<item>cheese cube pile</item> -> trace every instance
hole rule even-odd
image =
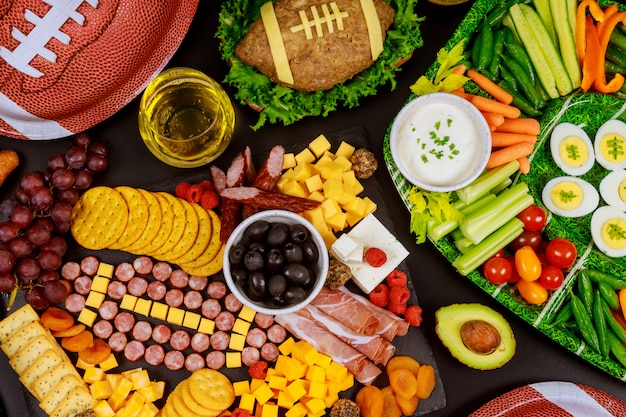
[[[264,417],[278,417],[282,408],[286,417],[320,417],[325,414],[326,408],[330,408],[339,398],[339,393],[354,386],[354,376],[342,365],[334,361],[328,356],[317,351],[312,345],[305,341],[296,341],[290,337],[279,346],[280,354],[274,367],[267,370],[267,374],[265,379],[242,380],[233,384],[235,395],[239,397],[239,408],[247,410],[252,414]]]
[[[369,197],[359,197],[364,188],[355,175],[350,160],[355,148],[346,142],[342,142],[334,153],[330,151],[332,145],[324,135],[320,135],[310,143],[304,150],[297,154],[288,153],[284,155],[283,173],[277,184],[277,188],[281,193],[315,200],[321,202],[320,206],[303,214],[321,234],[329,248],[336,239],[335,233],[357,224],[362,218],[376,210],[376,205]]]

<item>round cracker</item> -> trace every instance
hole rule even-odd
[[[191,394],[189,387],[189,380],[185,380],[180,384],[180,394],[184,403],[195,412],[197,416],[202,417],[215,417],[221,413],[221,410],[216,410],[204,407],[204,406],[196,401]]]
[[[182,384],[188,380],[184,380],[176,386],[174,390],[168,397],[168,401],[172,406],[176,416],[181,417],[196,417],[197,415],[194,410],[191,409],[189,405],[184,402],[181,392]],[[217,411],[216,417],[219,413]]]
[[[141,249],[153,241],[159,232],[163,215],[158,198],[152,193],[143,189],[137,189],[141,193],[148,203],[149,213],[149,218],[141,236],[133,243],[121,249],[136,254],[141,253]]]
[[[180,199],[170,194],[163,192],[161,194],[168,202],[173,213],[172,226],[171,232],[165,242],[159,247],[153,249],[148,255],[156,257],[166,253],[172,249],[176,245],[183,235],[186,222],[186,211]]]
[[[149,254],[161,247],[167,240],[172,230],[174,221],[174,212],[170,200],[165,197],[166,193],[161,192],[153,193],[159,202],[162,215],[161,222],[157,236],[150,243],[139,250],[138,253]]]
[[[214,258],[207,264],[192,268],[186,267],[180,267],[190,275],[203,276],[211,276],[216,274],[223,269],[223,257],[225,249],[225,245],[221,245],[220,249]]]
[[[220,237],[221,221],[218,215],[212,210],[207,210],[207,212],[211,218],[212,229],[209,243],[203,253],[195,259],[189,262],[179,265],[182,269],[189,268],[197,268],[207,264],[212,261],[219,252],[222,245]]]
[[[189,389],[192,396],[195,400],[205,408],[227,410],[234,401],[235,397],[233,385],[227,377],[219,371],[205,368],[193,372],[189,379]]]
[[[129,218],[128,207],[124,196],[112,188],[104,186],[97,186],[87,190],[73,207],[71,218],[71,232],[77,243],[88,249],[95,250],[103,249],[116,242],[125,230]]]
[[[211,217],[204,208],[197,204],[192,204],[198,217],[198,233],[194,243],[190,249],[180,257],[170,261],[173,263],[178,264],[190,262],[199,257],[206,249],[211,239],[212,231],[212,224]]]
[[[127,186],[120,186],[113,188],[123,196],[127,203],[129,216],[126,227],[119,239],[109,245],[109,249],[117,250],[134,243],[142,234],[148,222],[149,214],[149,208],[147,200],[138,189]]]
[[[165,253],[156,253],[155,256],[161,256],[162,260],[172,262],[173,260],[182,256],[189,251],[196,241],[199,229],[199,219],[196,211],[194,205],[183,199],[179,199],[185,210],[185,224],[182,236],[172,249]]]

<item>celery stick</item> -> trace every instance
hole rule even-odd
[[[511,242],[523,232],[523,223],[518,218],[514,217],[496,231],[486,238],[479,244],[474,246],[464,254],[458,257],[452,264],[458,271],[462,275],[466,276],[481,265],[492,256]]]
[[[494,188],[492,189],[492,193],[495,194],[497,194],[503,191],[513,184],[511,183],[513,182],[511,178],[506,178],[504,181]]]
[[[427,232],[429,237],[432,241],[436,241],[455,230],[459,225],[459,221],[455,220],[448,220],[439,224],[434,221],[429,221],[428,223]],[[464,217],[483,208],[492,203],[496,199],[496,195],[492,194],[488,194],[480,199],[468,205],[463,203],[459,199],[454,205]]]
[[[467,204],[471,203],[488,194],[494,188],[504,181],[519,170],[519,162],[516,160],[496,168],[487,171],[470,184],[456,191],[458,198]]]
[[[476,246],[469,239],[465,238],[460,238],[462,239],[456,240],[454,242],[455,246],[459,251],[462,255],[466,253]]]

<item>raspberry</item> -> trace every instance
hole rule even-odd
[[[396,303],[390,302],[387,306],[387,310],[395,314],[400,316],[404,315],[405,312],[407,308],[407,304],[405,303]]]
[[[406,311],[404,313],[404,320],[413,326],[417,327],[421,325],[423,319],[422,314],[422,308],[416,305],[412,305],[407,307]]]
[[[194,184],[189,187],[186,198],[188,202],[195,203],[199,203],[201,197],[203,192],[202,187],[198,184]]]
[[[386,277],[386,282],[389,287],[407,287],[407,278],[406,274],[402,271],[395,269]]]
[[[212,191],[204,191],[202,194],[200,201],[200,205],[205,209],[207,210],[216,208],[219,204],[219,197],[216,192]]]
[[[366,249],[364,256],[365,256],[365,260],[370,266],[375,267],[379,267],[383,265],[386,261],[387,257],[384,251],[378,248],[373,247]]]
[[[390,290],[390,303],[395,304],[405,304],[409,301],[410,297],[410,290],[406,287],[392,287]]]
[[[381,283],[374,288],[369,294],[369,300],[375,305],[381,307],[386,307],[389,302],[389,288],[385,284]]]
[[[248,372],[251,378],[256,379],[263,379],[267,376],[267,372],[268,364],[266,361],[258,361],[248,367]]]
[[[203,191],[213,191],[215,190],[214,185],[212,181],[207,179],[208,180],[204,180],[199,183]]]
[[[242,408],[235,408],[231,414],[230,413],[230,417],[250,417],[251,415],[250,411],[247,410]]]
[[[189,182],[181,182],[176,185],[175,190],[175,196],[179,198],[187,199],[187,197],[188,191],[191,185]]]

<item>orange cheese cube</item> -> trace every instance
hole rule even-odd
[[[307,396],[313,398],[324,399],[326,396],[327,388],[326,390],[326,385],[322,382],[314,381],[310,381],[309,387],[308,391]]]
[[[292,408],[288,410],[285,414],[286,417],[302,417],[306,416],[308,411],[306,407],[301,403],[296,403]]]
[[[263,405],[262,410],[261,417],[278,417],[278,406],[275,404],[267,404]]]
[[[151,403],[160,399],[163,397],[164,391],[165,381],[152,381],[149,386],[138,389],[138,391],[144,398],[147,403]]]
[[[105,379],[110,383],[113,388],[115,388],[120,382],[122,378],[124,378],[121,374],[117,373],[113,374],[107,374],[105,375]]]
[[[331,357],[327,355],[322,353],[318,353],[318,357],[316,363],[315,361],[315,365],[325,368],[329,366],[332,361]]]
[[[100,380],[102,381],[97,381],[92,383],[89,387],[91,393],[95,400],[100,400],[109,398],[113,394],[113,389],[109,382],[105,380]]]
[[[300,339],[294,346],[292,350],[292,357],[301,361],[308,365],[313,365],[317,359],[318,353],[314,346],[307,342]]]
[[[240,396],[245,393],[251,393],[250,385],[250,381],[246,380],[241,380],[243,381],[238,381],[233,383],[233,387],[235,395],[236,396]]]
[[[354,376],[352,373],[348,372],[347,373],[339,385],[341,391],[346,390],[354,386]]]
[[[307,368],[307,371],[305,377],[307,380],[312,381],[323,383],[325,383],[324,382],[326,378],[326,374],[325,369],[319,366],[315,365],[312,365]]]
[[[102,369],[98,367],[93,366],[85,369],[85,372],[83,376],[83,380],[88,384],[91,384],[98,381],[102,381],[104,378],[105,373]]]
[[[114,411],[106,400],[102,400],[97,403],[93,408],[93,410],[98,417],[112,417],[115,415],[115,411]]]
[[[285,340],[278,346],[279,351],[284,355],[288,355],[291,354],[292,349],[296,342],[293,338],[293,337],[290,336]]]
[[[264,404],[270,399],[274,396],[274,393],[270,387],[264,382],[263,384],[256,388],[253,392],[254,397],[255,397],[259,404],[263,405]]]
[[[318,398],[312,398],[305,401],[304,404],[309,411],[310,412],[314,414],[316,414],[325,410],[326,406],[323,400]]]
[[[252,378],[250,381],[250,391],[253,392],[259,387],[265,383],[266,382],[262,379]]]
[[[333,361],[326,369],[326,378],[330,381],[340,384],[346,377],[348,373],[347,369],[342,365],[338,363]]]
[[[75,366],[76,368],[85,370],[88,368],[96,366],[94,365],[88,364],[85,362],[80,358],[78,358],[76,363]]]
[[[306,363],[305,363],[300,360],[292,358],[288,358],[287,363],[282,368],[282,372],[287,379],[291,381],[301,378],[305,377],[307,367]]]
[[[299,400],[307,394],[307,388],[305,383],[302,379],[298,379],[291,382],[284,390],[294,402]]]
[[[137,390],[146,387],[150,386],[151,382],[147,370],[139,370],[139,371],[131,373],[129,376],[130,381],[133,383],[133,390]]]
[[[326,403],[326,408],[330,408],[337,402],[339,398],[338,394],[328,394],[328,392],[326,396],[324,399],[325,405]]]
[[[108,402],[112,410],[116,412],[120,410],[124,405],[127,398],[128,394],[124,395],[124,394],[118,392],[114,392],[108,399]]]
[[[139,413],[139,412],[145,403],[144,397],[139,393],[135,390],[130,396],[125,405],[126,410],[129,415],[134,416]]]
[[[113,353],[111,353],[107,359],[99,364],[99,367],[105,372],[112,369],[116,368],[118,365],[117,359]]]
[[[268,382],[268,386],[273,389],[282,390],[286,388],[288,381],[285,377],[280,376],[276,375],[274,375],[269,378]]]
[[[150,403],[145,403],[139,412],[135,417],[153,417],[157,415],[159,411],[159,410],[154,404]]]
[[[285,391],[279,391],[278,393],[278,397],[277,402],[278,406],[289,409],[290,408],[295,404],[295,400]]]
[[[239,408],[241,408],[249,411],[252,413],[254,409],[256,403],[256,399],[254,395],[250,393],[245,393],[241,395],[241,396],[239,404]]]

